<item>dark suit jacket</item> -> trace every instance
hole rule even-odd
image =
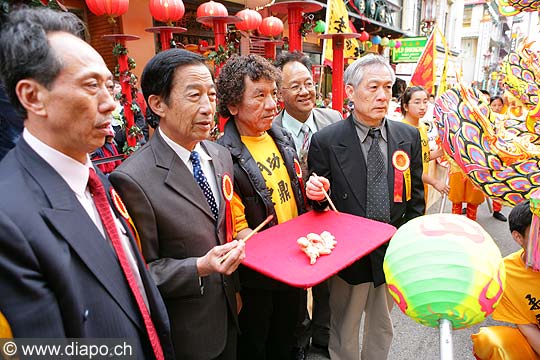
[[[4,313],[11,326],[15,337],[126,338],[132,342],[138,358],[153,359],[153,354],[140,312],[111,245],[102,235],[61,176],[21,139],[14,150],[10,152],[0,164],[0,280],[0,312]],[[157,289],[145,267],[133,238],[128,232],[148,299],[151,315],[162,344],[166,358],[174,358],[166,309]],[[101,175],[107,194],[110,185],[105,177]],[[116,214],[127,230],[122,216]]]
[[[342,119],[341,115],[338,111],[330,109],[322,108],[316,108],[312,109],[314,117],[314,121],[317,127],[317,130],[320,130],[325,127]],[[283,110],[275,117],[274,122],[281,127],[283,127],[283,116],[284,112]]]
[[[211,157],[218,186],[220,203],[218,226],[214,224],[212,213],[206,199],[192,174],[179,157],[165,142],[157,131],[147,145],[135,153],[110,175],[111,181],[124,200],[140,234],[144,257],[163,297],[170,317],[173,341],[178,359],[213,359],[222,352],[226,344],[228,321],[236,321],[236,311],[235,288],[231,277],[214,274],[203,278],[200,287],[195,258],[205,255],[213,246],[226,243],[225,224],[225,201],[221,190],[222,178],[225,173],[233,176],[232,160],[228,151],[219,145],[203,140],[202,145]]]
[[[311,141],[308,157],[309,170],[329,179],[331,186],[331,198],[339,211],[365,217],[366,213],[367,169],[361,146],[353,120],[351,116],[346,120],[329,126],[314,134]],[[398,227],[413,218],[423,215],[425,207],[422,174],[421,144],[418,130],[404,123],[387,120],[386,127],[388,138],[388,166],[387,170],[391,209],[391,224]],[[344,270],[339,274],[343,279],[352,284],[358,284],[366,282],[374,282],[376,286],[385,282],[382,264],[387,245],[383,245]],[[411,159],[410,169],[412,186],[410,200],[399,203],[393,201],[394,185],[394,170],[391,159],[394,152],[399,149],[405,151]]]

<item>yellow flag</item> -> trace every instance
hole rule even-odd
[[[443,68],[443,73],[442,71],[440,83],[437,92],[437,96],[439,96],[448,89],[447,80],[448,60],[449,54],[449,50],[448,45],[446,39],[441,31],[437,26],[435,30],[440,37],[444,47],[445,51],[445,56]]]
[[[349,18],[347,9],[343,0],[328,0],[327,7],[327,21],[326,19],[327,27],[326,34],[343,33],[352,33],[349,23]],[[344,45],[344,59],[351,58],[356,59],[359,55],[359,43],[357,39],[346,39]],[[325,44],[323,47],[323,52],[324,64],[332,67],[333,58],[332,45],[332,40],[324,40]]]

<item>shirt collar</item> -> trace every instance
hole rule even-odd
[[[157,127],[160,134],[169,147],[176,153],[188,168],[191,168],[191,163],[190,158],[191,152],[175,142],[168,137],[161,128]],[[200,142],[196,144],[196,145],[193,151],[197,151],[199,153],[201,161],[211,161],[212,159],[200,144]]]
[[[363,123],[357,120],[357,119],[353,113],[353,121],[355,125],[358,130],[359,136],[362,143],[365,141],[371,128]],[[381,130],[381,135],[385,142],[388,142],[387,137],[387,133],[385,123],[386,125],[386,118],[383,118],[383,119],[380,125],[380,126],[376,128]]]
[[[52,167],[64,180],[72,190],[79,196],[83,196],[87,187],[89,172],[89,168],[93,167],[93,166],[88,155],[85,165],[79,162],[46,144],[30,133],[30,132],[26,127],[23,131],[23,137],[30,147]]]
[[[303,123],[299,121],[293,117],[284,110],[283,113],[283,117],[282,122],[283,126],[287,129],[296,137],[300,136],[300,132],[303,124],[306,124],[310,129],[313,135],[317,130],[316,123],[315,125],[313,112],[312,110],[307,120]]]

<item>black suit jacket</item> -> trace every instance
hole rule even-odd
[[[200,143],[211,157],[219,193],[213,195],[220,198],[219,218],[216,226],[208,203],[201,189],[194,179],[193,175],[181,159],[165,141],[158,130],[148,143],[129,158],[110,175],[110,180],[123,198],[140,234],[144,257],[163,297],[171,320],[173,342],[177,359],[213,359],[223,352],[227,340],[236,339],[237,317],[234,278],[215,273],[203,278],[200,287],[196,264],[197,257],[204,256],[212,247],[226,243],[225,218],[225,201],[222,191],[222,178],[227,172],[233,181],[233,167],[230,153],[223,147],[208,140]]]
[[[21,139],[16,146],[0,164],[0,280],[0,311],[6,316],[15,337],[126,338],[131,342],[138,358],[150,359],[154,357],[141,314],[111,245],[102,235],[61,176]],[[166,309],[156,287],[146,269],[132,236],[128,232],[148,299],[151,315],[167,359],[174,358]],[[108,195],[110,185],[104,176],[100,175]],[[122,216],[116,214],[127,230]]]
[[[308,158],[309,170],[329,179],[331,186],[331,198],[339,211],[366,217],[367,169],[361,146],[353,120],[351,116],[344,121],[333,124],[314,134],[312,138]],[[425,208],[424,193],[422,179],[422,166],[420,137],[417,129],[403,123],[387,120],[386,125],[388,141],[388,167],[387,171],[391,210],[391,224],[398,227],[413,218],[423,215]],[[387,246],[386,243],[341,272],[340,276],[351,284],[358,284],[366,282],[374,282],[376,286],[385,282],[382,264]],[[399,149],[405,151],[411,159],[411,200],[398,203],[393,201],[394,185],[394,170],[391,159],[394,152]]]

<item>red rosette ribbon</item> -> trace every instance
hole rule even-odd
[[[232,214],[231,203],[233,196],[234,189],[232,180],[229,174],[225,173],[222,179],[222,191],[224,196],[225,202],[225,211],[226,233],[226,241],[231,242],[233,238],[233,223]]]
[[[402,150],[396,150],[392,157],[392,164],[394,168],[394,201],[399,203],[403,202],[403,182],[405,177],[406,199],[409,200],[410,198],[410,189],[411,185],[410,172],[409,168],[410,166],[410,158],[406,152]]]

